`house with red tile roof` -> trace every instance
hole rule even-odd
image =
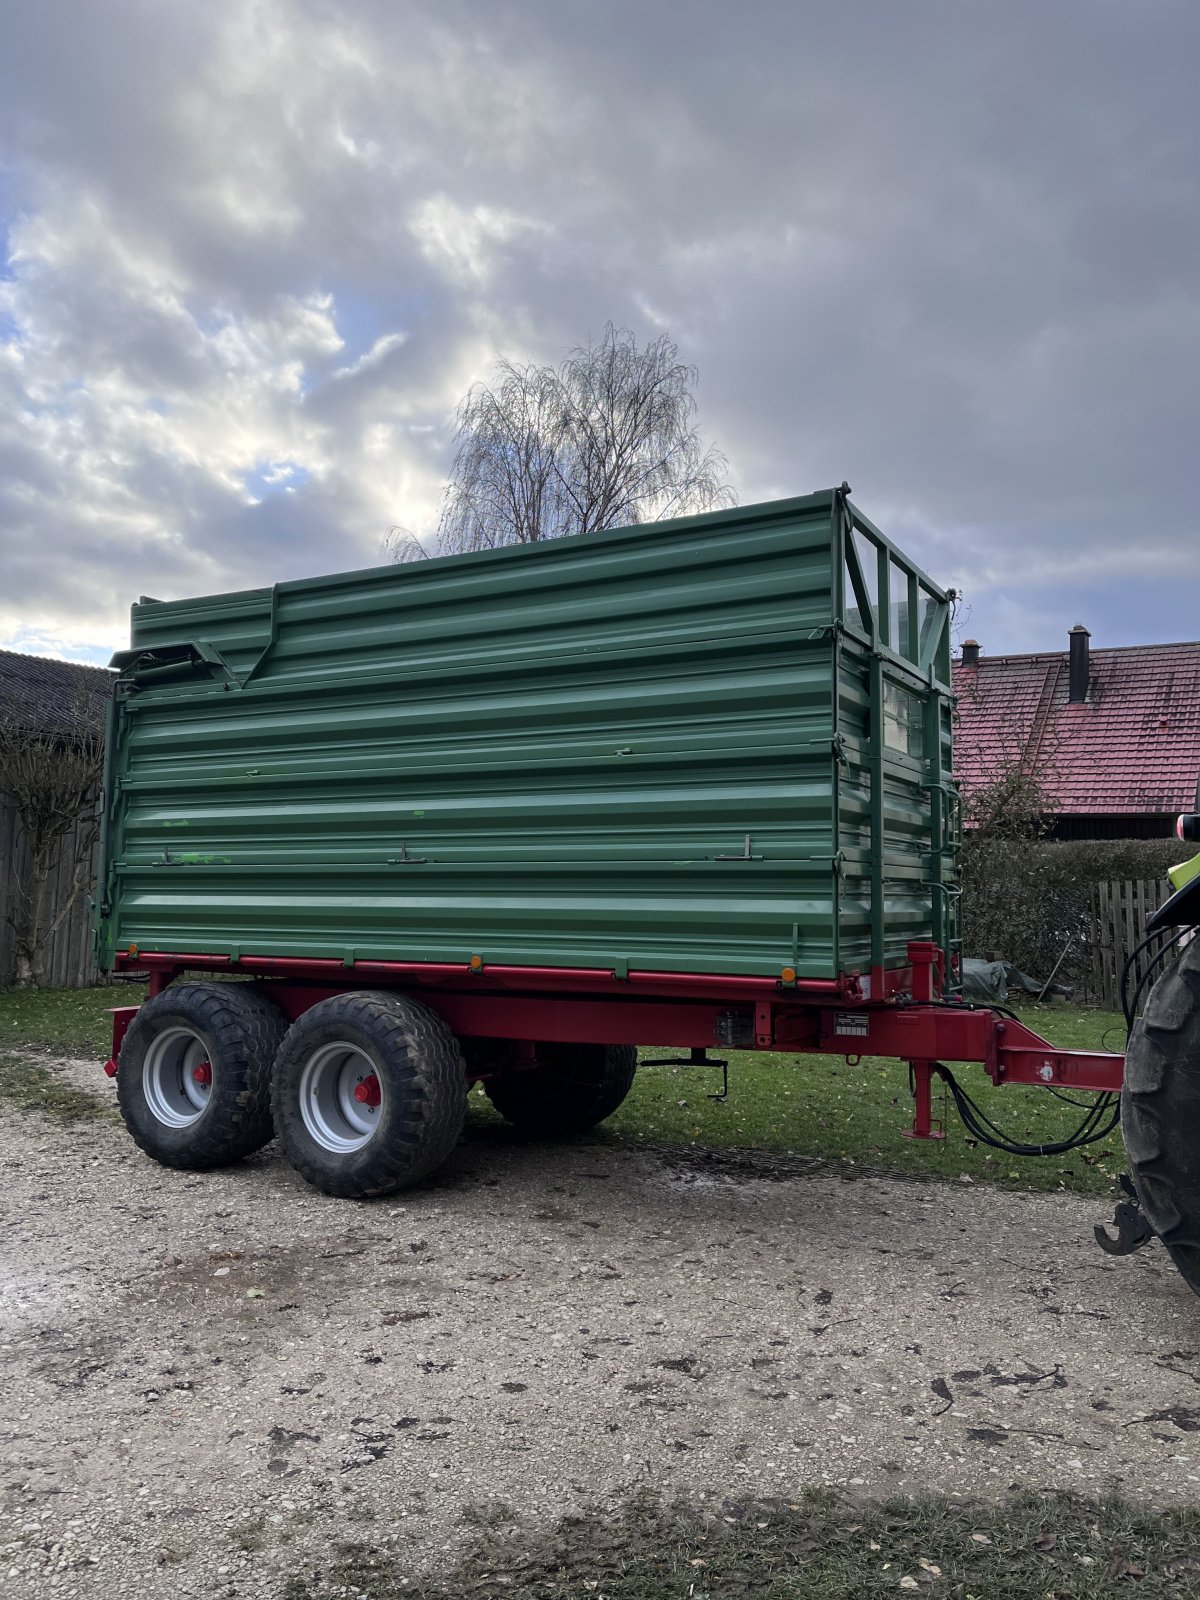
[[[1111,839],[1169,837],[1178,813],[1200,809],[1200,642],[1091,649],[1089,630],[1078,624],[1070,631],[1068,651],[987,657],[975,641],[967,640],[952,670],[957,699],[954,771],[965,793],[994,781],[1019,759],[1023,770],[1034,775],[1051,802],[1049,837]]]

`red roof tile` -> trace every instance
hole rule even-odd
[[[1068,704],[1068,652],[1032,655],[981,657],[976,667],[954,663],[954,686],[958,699],[954,771],[967,791],[996,778],[1021,750],[1060,810],[1069,814],[1177,813],[1196,809],[1200,761],[1200,642],[1091,650],[1087,703]]]

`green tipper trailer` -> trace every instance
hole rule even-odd
[[[836,491],[557,542],[287,583],[242,594],[137,604],[115,704],[98,930],[101,965],[128,951],[394,961],[750,975],[831,980],[904,967],[913,939],[955,951],[957,800],[950,778],[950,655],[947,597]]]
[[[151,971],[151,998],[116,1013],[110,1071],[131,1134],[158,1161],[194,1169],[236,1159],[278,1134],[288,1158],[313,1184],[359,1198],[414,1183],[448,1155],[462,1126],[467,1086],[478,1081],[508,1120],[536,1134],[572,1134],[609,1115],[631,1087],[639,1046],[684,1050],[693,1062],[722,1047],[900,1056],[914,1067],[916,1137],[935,1137],[929,1091],[945,1060],[982,1062],[994,1079],[1106,1090],[1120,1086],[1121,1057],[1058,1051],[1020,1024],[958,1000],[957,853],[961,812],[951,774],[952,709],[948,597],[852,505],[846,489],[543,544],[293,582],[244,593],[136,605],[112,711],[95,931],[102,967]]]

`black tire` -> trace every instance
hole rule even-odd
[[[638,1056],[634,1046],[586,1044],[537,1044],[535,1067],[505,1071],[484,1082],[485,1092],[499,1113],[516,1128],[536,1136],[549,1138],[568,1137],[583,1133],[612,1114],[626,1098],[633,1084]]]
[[[276,1006],[244,983],[183,983],[169,987],[142,1004],[122,1042],[116,1083],[118,1105],[132,1138],[148,1156],[168,1167],[202,1171],[232,1164],[266,1144],[273,1136],[269,1097],[271,1067],[287,1026]],[[197,1070],[208,1068],[210,1084],[196,1084]]]
[[[313,1186],[336,1197],[363,1198],[385,1195],[416,1184],[442,1164],[457,1143],[466,1115],[467,1069],[457,1039],[434,1010],[387,991],[336,994],[307,1010],[289,1029],[276,1060],[271,1089],[275,1121],[282,1147],[292,1165]],[[350,1107],[362,1128],[346,1123],[338,1086],[352,1081],[367,1082],[374,1073],[380,1098],[374,1106]]]
[[[1190,1287],[1200,1295],[1200,937],[1193,940],[1152,988],[1143,1013],[1132,1032],[1127,1049],[1121,1122],[1124,1142],[1141,1208]]]

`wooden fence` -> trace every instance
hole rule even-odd
[[[1102,882],[1093,886],[1091,893],[1092,949],[1092,997],[1107,1010],[1121,1010],[1120,979],[1126,960],[1143,938],[1146,918],[1170,896],[1171,888],[1166,879],[1136,881]]]
[[[49,943],[44,954],[46,984],[57,987],[82,988],[98,980],[93,958],[88,900],[94,874],[90,871],[84,888]],[[28,863],[26,846],[13,804],[7,795],[0,794],[0,988],[13,983],[15,975],[15,938],[9,918],[14,909],[15,885]],[[70,833],[65,838],[59,862],[48,880],[43,912],[48,922],[54,920],[73,879],[74,839]]]

